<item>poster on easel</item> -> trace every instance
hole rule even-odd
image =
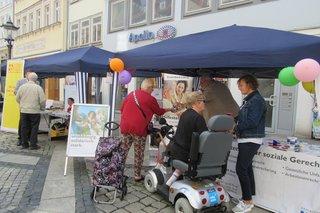
[[[19,106],[16,100],[16,95],[15,97],[14,91],[17,81],[23,78],[24,70],[24,60],[9,60],[7,63],[6,81],[5,85],[5,89],[4,102],[2,115],[1,130],[11,132],[17,132],[18,130],[18,125],[20,117],[20,113]]]
[[[78,104],[74,103],[72,107],[68,137],[67,152],[66,151],[67,156],[72,157],[94,157],[96,148],[99,138],[103,136],[103,134],[105,123],[107,123],[109,119],[109,105],[89,104]]]
[[[68,157],[95,157],[96,148],[100,138],[108,133],[103,131],[105,131],[105,124],[109,121],[110,105],[90,104],[79,104],[75,103],[72,107],[68,136],[66,155],[66,159],[65,166],[64,175],[66,175]]]

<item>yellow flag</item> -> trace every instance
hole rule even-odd
[[[14,94],[14,91],[17,81],[23,78],[24,70],[24,60],[8,60],[7,63],[6,81],[5,90],[4,102],[3,109],[1,126],[1,130],[12,132],[17,132],[20,115],[18,103],[16,102],[16,98]]]

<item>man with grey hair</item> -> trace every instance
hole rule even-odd
[[[21,115],[20,119],[21,121],[21,129],[22,149],[29,148],[28,138],[28,134],[30,131],[30,149],[34,150],[41,148],[37,144],[39,139],[37,138],[40,121],[40,113],[41,109],[45,108],[46,98],[43,90],[36,82],[38,78],[37,73],[31,72],[28,77],[29,79],[28,83],[25,84],[20,87],[16,95],[16,99],[19,104]]]
[[[201,89],[206,99],[206,106],[203,112],[203,115],[206,121],[206,122],[210,119],[209,118],[215,115],[224,114],[229,114],[235,117],[237,116],[239,111],[239,107],[227,86],[223,83],[212,79],[210,75],[205,75],[201,77],[200,82]]]
[[[17,81],[16,84],[14,91],[14,95],[16,95],[20,87],[24,84],[28,82],[28,77],[31,72],[31,70],[30,69],[26,69],[24,73],[25,77],[24,78]],[[17,146],[21,146],[22,142],[21,141],[21,120],[19,120],[18,131],[18,141]],[[21,118],[21,115],[20,116]]]

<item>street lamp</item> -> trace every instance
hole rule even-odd
[[[13,31],[17,31],[19,28],[20,27],[16,27],[11,20],[9,16],[9,20],[6,23],[1,25],[0,28],[1,26],[4,30],[5,36],[4,40],[6,41],[8,45],[7,44],[8,50],[8,59],[11,59],[11,54],[14,40],[12,35]]]

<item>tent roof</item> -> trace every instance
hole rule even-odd
[[[72,74],[75,72],[87,72],[91,74],[105,74],[108,69],[109,59],[114,57],[114,53],[92,46],[76,49],[67,51],[39,58],[32,60],[26,60],[25,68],[28,68],[37,73],[41,75],[64,74]]]
[[[300,60],[306,58],[312,58],[320,62],[320,39],[319,37],[271,29],[254,27],[233,25],[231,26],[204,32],[183,36],[130,50],[116,54],[116,56],[122,59],[127,67],[144,70],[149,70],[193,76],[205,73],[211,73],[216,76],[227,77],[238,77],[245,73],[252,73],[259,77],[273,78],[277,76],[279,70],[284,67],[293,66]]]
[[[46,56],[31,60],[25,60],[25,68],[28,69],[28,68],[37,73],[41,78],[50,77],[63,77],[66,75],[74,75],[74,72],[86,72],[92,75],[105,75],[109,68],[109,58],[114,58],[114,53],[92,46],[71,50],[65,52],[57,53],[52,55]],[[161,73],[148,72],[144,71],[136,71],[131,74],[135,77],[157,77],[161,76]],[[1,64],[1,72],[2,76],[6,76],[6,71],[7,61],[3,61]]]

